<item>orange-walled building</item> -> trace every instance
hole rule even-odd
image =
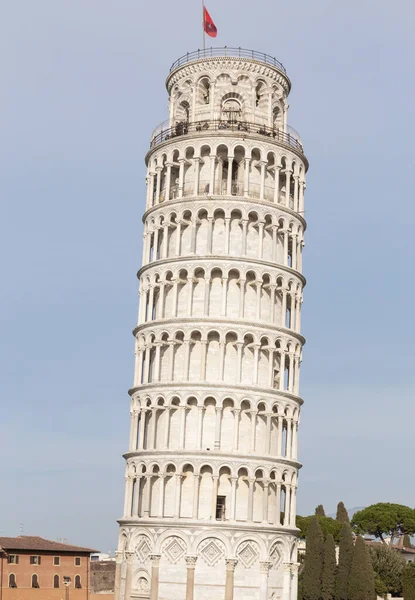
[[[92,549],[74,546],[51,541],[38,537],[21,536],[14,538],[0,537],[0,600],[113,600],[113,594],[92,594],[90,587],[90,555],[97,551]]]

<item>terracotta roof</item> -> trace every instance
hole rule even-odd
[[[94,553],[99,551],[93,549],[75,546],[58,542],[52,541],[36,536],[20,536],[15,538],[9,537],[0,537],[0,547],[8,551],[12,550],[33,551],[60,552],[58,553],[71,552],[87,553],[89,554]]]

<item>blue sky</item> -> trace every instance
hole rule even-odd
[[[137,0],[14,0],[3,5],[0,27],[0,98],[1,304],[0,533],[18,536],[22,524],[25,533],[92,546],[107,551],[117,546],[117,519],[123,507],[124,453],[128,442],[129,399],[127,393],[133,378],[133,329],[137,312],[137,285],[135,274],[141,262],[141,216],[144,206],[144,159],[152,129],[167,117],[167,95],[163,84],[171,62],[201,45],[199,0],[144,2]],[[415,217],[413,184],[415,7],[409,0],[296,1],[208,0],[207,5],[220,31],[216,45],[243,46],[272,54],[284,63],[293,82],[289,123],[300,131],[310,163],[306,201],[308,228],[304,264],[307,281],[302,328],[308,340],[302,370],[302,394],[305,400],[300,431],[300,452],[303,463],[299,492],[299,513],[308,514],[321,502],[331,513],[340,499],[352,508],[383,500],[413,504],[415,484],[411,474],[415,409],[412,224]]]

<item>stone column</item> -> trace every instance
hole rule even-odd
[[[179,190],[178,197],[181,198],[183,197],[184,185],[184,175],[185,159],[179,159],[180,168],[179,175]]]
[[[282,416],[278,416],[277,423],[278,421],[277,436],[277,456],[280,457],[282,456],[282,449],[283,429],[283,418]]]
[[[164,503],[165,483],[165,475],[160,475],[159,494],[159,511],[158,509],[159,515],[158,513],[159,518],[163,518],[164,516]]]
[[[211,516],[211,520],[215,521],[216,519],[217,494],[218,488],[218,476],[212,476],[213,483],[212,490],[212,495]]]
[[[166,163],[167,172],[166,173],[166,182],[165,199],[168,200],[170,199],[171,179],[171,170],[174,164],[170,163]]]
[[[209,195],[213,195],[215,192],[214,188],[215,182],[215,172],[216,160],[216,156],[210,156],[211,163],[210,170]]]
[[[285,170],[286,180],[286,187],[285,202],[285,206],[288,207],[290,206],[290,195],[291,177],[291,173],[293,172],[288,169]]]
[[[195,280],[191,277],[188,277],[187,280],[188,288],[187,309],[187,317],[191,317],[192,316],[193,296],[193,285]]]
[[[256,290],[256,319],[259,320],[261,316],[261,300],[262,284],[262,280],[257,280],[256,282],[255,280]]]
[[[150,555],[151,565],[152,563],[151,576],[151,583],[150,600],[158,600],[159,592],[159,572],[161,555],[152,554],[154,555]]]
[[[274,203],[277,204],[279,203],[279,186],[280,174],[281,166],[277,165],[275,167],[275,171],[274,192]]]
[[[226,347],[225,342],[221,341],[219,344],[220,348],[220,359],[219,370],[220,368],[219,377],[219,381],[223,381],[224,376],[225,356],[225,349]]]
[[[132,499],[133,483],[133,479],[129,476],[125,477],[126,483],[125,492],[124,515],[127,517],[132,516]]]
[[[184,406],[180,406],[179,408],[181,411],[180,427],[179,440],[179,447],[180,449],[184,449],[185,441],[185,431],[186,411],[186,407]]]
[[[220,450],[221,431],[222,409],[221,407],[216,407],[216,420],[215,433],[215,437],[214,446],[215,450]]]
[[[256,433],[257,417],[258,411],[252,409],[251,414],[251,431],[250,450],[251,452],[255,452],[256,439]]]
[[[235,453],[238,449],[239,441],[239,426],[240,414],[241,410],[239,409],[234,409],[234,419],[233,440],[233,450]]]
[[[297,211],[298,211],[299,190],[299,178],[298,174],[293,176],[294,180],[294,210]]]
[[[298,596],[298,576],[299,566],[301,566],[297,563],[295,563],[291,565],[291,598],[292,600],[296,600]]]
[[[197,558],[197,556],[186,556],[185,558],[187,569],[186,597],[186,600],[194,600],[194,595],[195,573],[195,569]]]
[[[291,595],[291,564],[289,563],[284,563],[283,587],[283,593],[282,600],[294,600]]]
[[[232,156],[228,156],[228,168],[227,187],[227,194],[228,196],[232,194],[232,177],[233,163],[234,157]]]
[[[236,559],[226,559],[226,573],[225,596],[225,600],[234,600],[234,574],[235,568],[238,562]]]
[[[249,196],[249,180],[250,162],[251,158],[245,158],[245,163],[244,182],[244,196],[247,197]]]
[[[284,230],[283,232],[284,236],[284,249],[283,254],[284,252],[283,261],[283,265],[288,266],[288,250],[289,236],[289,232],[288,230]]]
[[[285,484],[285,498],[284,517],[284,521],[283,525],[285,526],[289,526],[290,505],[291,497],[291,486]]]
[[[254,491],[255,479],[250,478],[248,481],[249,481],[249,485],[248,510],[248,521],[251,522],[253,521],[253,501]]]
[[[222,316],[226,317],[227,307],[227,303],[228,283],[228,278],[226,277],[222,277]]]
[[[266,561],[260,561],[260,583],[259,600],[268,600],[268,585],[269,571],[273,563]],[[297,600],[296,598],[292,600]]]
[[[208,217],[208,227],[207,246],[207,253],[210,254],[212,253],[213,232],[213,217]]]
[[[276,526],[281,526],[281,485],[279,482],[276,486],[276,493],[275,512],[276,510],[275,518],[275,522]]]
[[[206,317],[209,315],[209,304],[210,284],[210,278],[205,278],[204,281],[205,282],[204,289],[204,311],[203,316]]]
[[[194,474],[194,480],[193,501],[193,514],[192,512],[193,519],[198,519],[199,495],[200,475]]]
[[[202,406],[198,406],[197,409],[198,409],[197,430],[197,441],[196,439],[197,446],[197,450],[200,450],[202,445],[202,441],[203,421],[203,413],[204,407]],[[204,344],[205,349],[206,348],[206,344]],[[201,378],[203,382],[204,378],[203,379]]]
[[[264,523],[268,523],[268,499],[269,483],[268,479],[263,482],[264,489],[263,498],[263,509],[262,522]]]
[[[296,522],[296,504],[297,492],[297,488],[293,486],[291,489],[291,496],[290,517],[290,524],[291,526],[295,526]]]
[[[188,381],[189,370],[190,358],[190,339],[185,339],[184,341],[185,353],[184,360],[183,381]]]
[[[292,234],[291,239],[292,237],[292,267],[293,269],[297,269],[297,236],[296,234]]]
[[[163,447],[164,449],[168,449],[169,445],[169,439],[170,419],[170,407],[165,407],[164,424],[164,438]]]
[[[194,181],[194,194],[196,197],[199,193],[200,170],[200,164],[201,160],[200,157],[194,157],[195,170]]]
[[[182,475],[177,473],[175,475],[176,480],[175,491],[175,502],[174,517],[180,517],[180,513],[181,493],[181,485]]]
[[[181,246],[181,222],[178,218],[176,221],[176,256],[180,256]],[[176,316],[176,313],[174,312],[173,316]]]
[[[225,255],[229,255],[230,243],[230,217],[225,217]]]
[[[237,342],[236,347],[237,345],[237,383],[240,383],[241,381],[242,359],[242,354],[244,345],[243,342]]]
[[[246,280],[241,278],[239,281],[240,291],[239,312],[239,318],[243,318],[244,316],[244,307],[245,301],[244,303],[245,297],[245,288]]]
[[[144,448],[145,430],[147,409],[142,409],[140,415],[140,428],[138,450],[143,450]]]
[[[114,597],[119,598],[120,598],[121,580],[122,566],[124,553],[121,551],[116,551],[115,556],[116,554],[116,568],[115,572],[114,591]]]
[[[132,569],[132,565],[134,554],[134,552],[125,552],[126,565],[126,569],[125,592],[125,600],[130,600],[132,588],[132,576],[133,574]]]
[[[231,502],[230,519],[235,522],[236,516],[236,493],[238,477],[231,477]]]
[[[292,457],[292,419],[287,419],[287,449],[286,458],[291,459]]]
[[[247,252],[247,230],[248,222],[245,218],[241,220],[242,226],[242,256],[246,256]]]
[[[168,257],[168,247],[169,227],[169,223],[165,223],[163,226],[163,233],[162,254],[162,258],[165,259]]]
[[[264,201],[265,187],[266,169],[267,163],[266,161],[261,161],[261,173],[260,192],[260,199]]]
[[[299,203],[299,211],[303,216],[304,210],[304,200],[305,182],[303,181],[301,182],[300,183]]]
[[[206,377],[206,366],[207,344],[207,340],[201,340],[201,354],[200,375],[200,379],[202,382],[205,381]]]

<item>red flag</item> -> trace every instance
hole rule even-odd
[[[217,37],[217,28],[205,6],[204,11],[204,31],[211,37]]]

